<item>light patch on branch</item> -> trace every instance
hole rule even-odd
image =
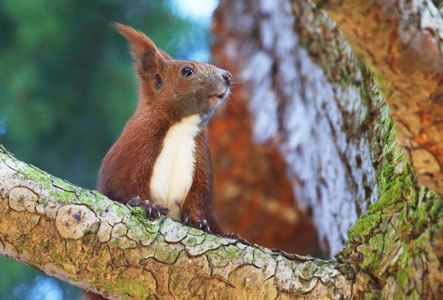
[[[22,211],[26,210],[32,213],[35,212],[35,208],[37,203],[38,198],[38,194],[25,187],[16,187],[11,190],[9,194],[9,206],[14,210],[18,211]]]
[[[83,237],[86,233],[93,233],[97,232],[99,221],[92,210],[87,207],[83,205],[77,205],[70,204],[61,207],[58,212],[55,222],[57,230],[61,235],[64,238],[78,239]]]

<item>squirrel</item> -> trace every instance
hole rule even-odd
[[[157,48],[151,39],[144,34],[128,26],[116,23],[114,27],[129,41],[139,83],[139,101],[135,112],[126,124],[121,135],[105,156],[99,172],[98,191],[113,200],[132,206],[143,206],[149,218],[157,218],[168,213],[174,219],[207,232],[221,235],[225,234],[215,211],[213,200],[213,175],[207,137],[207,122],[216,108],[230,94],[231,73],[209,64],[199,62],[173,59],[165,52]]]

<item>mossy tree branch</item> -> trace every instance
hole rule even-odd
[[[130,209],[119,203],[111,201],[97,192],[82,189],[16,159],[4,149],[0,147],[0,253],[21,261],[44,272],[74,285],[96,292],[113,299],[146,299],[153,295],[166,299],[202,297],[209,299],[229,298],[272,299],[302,294],[309,298],[349,298],[361,293],[352,282],[361,282],[358,288],[368,285],[368,278],[349,264],[304,257],[262,247],[235,240],[217,237],[183,225],[163,216],[159,221],[151,222],[141,217],[142,212]]]
[[[413,169],[397,142],[396,131],[385,109],[382,109],[382,113],[374,126],[374,136],[380,137],[383,142],[381,149],[375,142],[373,151],[380,154],[374,160],[377,171],[377,180],[380,186],[380,197],[378,201],[369,207],[367,215],[360,216],[356,223],[348,232],[348,240],[345,248],[336,255],[338,261],[355,264],[362,270],[371,276],[377,283],[378,287],[366,293],[365,297],[375,299],[440,299],[443,294],[443,283],[441,279],[443,255],[443,203],[436,193],[419,184]]]
[[[339,28],[350,42],[354,53],[360,56],[375,76],[380,89],[389,105],[400,143],[404,147],[418,176],[419,181],[443,195],[443,46],[443,20],[441,14],[431,1],[411,0],[380,0],[376,1],[350,0],[341,1],[331,0],[312,0],[326,11],[336,21]]]
[[[368,136],[371,146],[372,162],[375,169],[380,192],[379,200],[368,208],[367,215],[362,215],[348,232],[346,247],[335,256],[339,261],[356,264],[377,282],[378,287],[366,293],[365,298],[381,299],[440,299],[443,294],[443,284],[441,278],[443,255],[443,203],[436,193],[418,183],[424,183],[442,195],[441,152],[443,148],[442,103],[442,59],[440,51],[436,62],[432,49],[441,49],[441,17],[428,2],[398,1],[377,1],[373,2],[353,1],[315,1],[328,11],[352,46],[353,52],[359,55],[374,74],[384,98],[381,102],[372,97],[375,114],[368,119],[369,129]],[[322,16],[318,8],[312,8],[297,1],[292,1],[295,12],[303,12],[301,19],[305,16]],[[335,34],[340,39],[334,30],[327,30],[324,36]],[[365,91],[377,91],[376,87],[368,86]],[[383,100],[389,104],[389,113],[385,105]],[[406,149],[406,156],[400,145]],[[430,44],[421,42],[426,39]]]
[[[443,203],[437,194],[420,185],[419,181],[442,194],[443,190],[442,164],[443,160],[443,106],[441,101],[443,95],[442,74],[443,59],[441,52],[443,30],[441,16],[429,1],[314,1],[328,12],[351,44],[353,51],[360,56],[374,74],[378,85],[389,107],[393,120],[388,116],[388,110],[381,104],[375,118],[370,120],[373,160],[380,191],[380,199],[368,209],[368,214],[361,216],[348,232],[347,247],[335,255],[339,261],[354,263],[376,280],[379,287],[365,294],[367,298],[401,299],[440,299],[443,294],[443,284],[441,279],[443,251]],[[406,151],[406,156],[399,146],[397,139]]]

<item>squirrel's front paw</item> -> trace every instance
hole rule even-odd
[[[212,233],[206,219],[202,220],[199,219],[195,221],[189,216],[185,219],[185,220],[184,224],[188,226],[203,230],[204,231],[208,233]]]
[[[161,205],[157,205],[153,203],[152,202],[151,204],[149,200],[141,200],[139,196],[136,197],[128,201],[127,204],[128,206],[135,207],[142,206],[146,212],[147,216],[148,219],[152,219],[154,220],[160,218],[160,216],[164,215],[165,217],[170,211],[171,210]]]

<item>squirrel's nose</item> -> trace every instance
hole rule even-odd
[[[227,72],[222,75],[226,82],[229,83],[230,83],[231,79],[232,81],[232,76],[230,72]]]

